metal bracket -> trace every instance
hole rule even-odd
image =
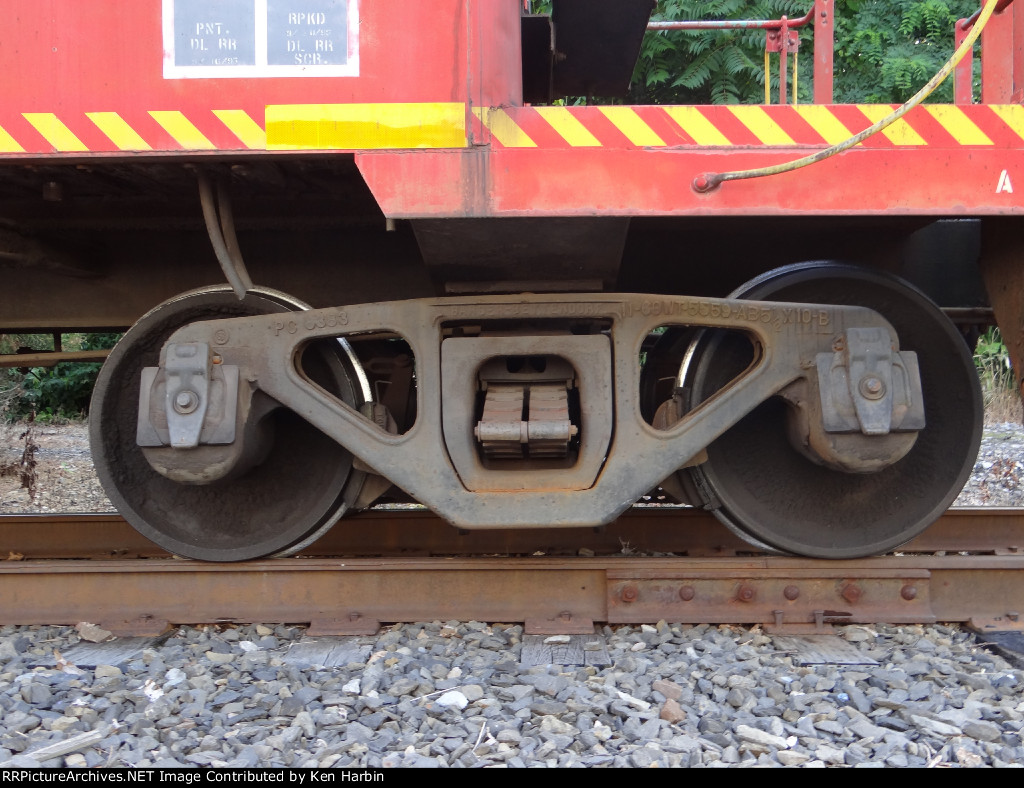
[[[895,350],[889,332],[882,328],[850,328],[836,344],[835,352],[817,354],[816,360],[824,430],[831,433],[861,432],[866,435],[886,435],[893,431],[916,431],[924,428],[925,422],[922,391],[916,352]]]
[[[238,404],[239,370],[237,366],[219,364],[216,356],[210,359],[209,346],[201,343],[169,345],[164,366],[144,368],[141,374],[137,444],[142,447],[159,447],[192,448],[199,445],[228,445],[235,441]]]
[[[209,404],[210,346],[204,343],[168,344],[164,366],[167,379],[165,405],[171,446],[177,448],[192,448],[198,446],[203,423]]]
[[[444,441],[462,485],[473,492],[510,491],[560,491],[583,490],[592,487],[602,467],[611,441],[613,400],[611,343],[605,335],[494,336],[445,338],[441,346]],[[508,357],[545,358],[544,371],[507,372],[506,364]],[[579,393],[580,425],[570,423],[566,389],[571,386]],[[561,391],[562,397],[549,411],[540,392],[548,386]],[[480,390],[488,391],[482,419],[473,419]],[[500,403],[499,397],[518,388],[519,396]],[[514,457],[520,463],[508,467],[494,464]],[[529,447],[530,459],[523,456],[523,437]],[[529,412],[523,419],[524,404]],[[554,411],[555,419],[545,419]]]
[[[802,636],[813,635],[829,635],[835,633],[835,623],[848,623],[850,614],[838,611],[826,611],[818,609],[813,611],[813,623],[805,620],[787,620],[784,611],[780,610],[773,611],[774,621],[764,626],[765,634]]]

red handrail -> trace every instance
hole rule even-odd
[[[810,22],[814,15],[815,7],[813,6],[804,16],[790,21],[785,16],[778,20],[698,20],[676,21],[654,21],[648,23],[647,29],[652,31],[669,30],[729,29],[755,29],[778,30],[785,26],[791,28],[801,27]]]
[[[1024,99],[1024,3],[1019,3],[1010,14],[1003,14],[1012,4],[1014,0],[1002,0],[997,5],[992,18],[982,35],[982,102],[991,104],[1008,103],[1021,103]],[[967,53],[954,72],[954,104],[970,104],[974,102],[973,87],[973,53]],[[955,27],[955,39],[957,47],[966,37],[981,13],[980,9],[969,17],[959,20]]]
[[[982,9],[980,8],[969,17],[958,21],[957,26],[958,29],[969,30],[975,23],[979,17]],[[1005,10],[1008,6],[1012,4],[1013,0],[1002,0],[996,7],[994,14],[998,14]]]

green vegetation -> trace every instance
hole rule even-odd
[[[992,326],[979,338],[974,355],[974,361],[981,382],[987,423],[1021,422],[1022,404],[1017,390],[1016,377],[1011,365],[1008,351],[998,328]]]
[[[901,103],[912,97],[942,66],[954,50],[954,23],[977,10],[978,0],[924,0],[916,3],[899,0],[837,0],[834,64],[834,87],[836,103]],[[699,31],[665,31],[646,35],[634,76],[631,103],[703,103],[724,104],[764,102],[764,30],[703,30]],[[720,20],[802,18],[810,7],[810,0],[659,0],[653,20],[716,19]],[[800,30],[799,99],[803,104],[812,100],[813,28],[809,24]],[[952,102],[952,79],[947,79],[928,100],[936,102]],[[778,55],[772,55],[772,96],[778,100]]]
[[[939,70],[954,50],[954,23],[977,9],[977,0],[926,0],[910,3],[899,0],[837,0],[834,64],[834,86],[836,103],[901,103],[907,100]],[[665,31],[646,35],[633,80],[630,99],[632,103],[681,104],[702,103],[725,104],[763,102],[764,93],[764,30],[703,30],[699,31]],[[810,7],[810,0],[762,0],[753,3],[742,0],[659,0],[653,18],[659,20],[708,19],[718,20],[800,18]],[[799,101],[810,102],[813,89],[813,28],[809,24],[800,30]],[[936,102],[952,101],[952,81],[948,78],[928,100]],[[778,96],[778,55],[772,55],[772,99]]]
[[[765,30],[700,30],[696,31],[662,31],[646,34],[632,81],[630,103],[661,104],[717,104],[762,103],[764,95],[764,64]],[[651,18],[658,21],[702,20],[777,19],[785,14],[790,18],[803,16],[809,8],[808,0],[769,0],[758,2],[744,2],[740,0],[659,0]],[[800,63],[802,82],[810,63]],[[777,91],[777,71],[773,84]],[[802,40],[802,49],[809,50]]]
[[[904,103],[937,72],[954,51],[954,23],[978,10],[980,0],[835,0],[834,96],[837,103]],[[645,35],[627,103],[660,104],[754,104],[763,102],[765,30],[702,30],[698,31],[662,31]],[[700,20],[766,20],[804,17],[813,0],[659,0],[651,19],[661,21]],[[813,24],[800,28],[799,77],[799,102],[811,102],[813,62]],[[947,79],[928,100],[934,102],[952,102],[952,79]],[[778,97],[778,54],[771,57],[771,82],[773,101]],[[550,12],[550,0],[533,1],[534,12]],[[980,73],[980,61],[975,59],[976,75]]]
[[[915,94],[942,66],[954,52],[954,25],[958,19],[970,16],[979,6],[978,0],[926,0],[911,3],[874,0],[848,0],[837,3],[836,72],[837,100],[854,103],[903,103]],[[928,102],[951,103],[953,98],[953,79],[949,78],[929,97]],[[980,69],[980,62],[976,60],[976,69]]]
[[[0,418],[13,421],[27,419],[34,414],[37,421],[46,421],[81,418],[87,415],[92,389],[101,364],[93,362],[69,362],[50,367],[23,369],[0,369]],[[63,350],[95,350],[113,347],[120,335],[115,333],[95,333],[91,334],[69,334],[64,336]],[[29,348],[33,351],[53,350],[53,338],[45,335],[0,335],[0,354],[16,353],[19,348]]]
[[[974,355],[974,362],[984,389],[1015,389],[1015,380],[1007,348],[1003,341],[998,327],[991,327],[979,338]]]

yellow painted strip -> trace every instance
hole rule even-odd
[[[666,144],[639,116],[633,109],[627,106],[606,106],[599,109],[629,140],[632,144],[643,147],[662,147]]]
[[[841,143],[854,135],[827,107],[818,105],[801,105],[798,109],[798,114],[830,145]]]
[[[732,142],[719,131],[698,108],[689,106],[674,106],[665,108],[666,112],[696,144],[704,146],[731,146]]]
[[[729,111],[745,126],[755,135],[762,144],[772,146],[788,146],[797,144],[760,106],[750,105],[728,106]]]
[[[550,124],[561,137],[573,147],[601,147],[600,141],[565,107],[537,107],[536,111]]]
[[[0,127],[0,153],[18,153],[25,152],[23,147],[2,127]]]
[[[447,148],[466,148],[465,105],[460,103],[384,103],[376,104],[272,105],[266,107],[266,149],[286,150],[309,149],[354,149]]]
[[[116,112],[87,112],[86,116],[111,140],[118,149],[131,151],[146,150],[152,150],[151,146]]]
[[[266,149],[266,135],[263,129],[243,110],[213,110],[213,114],[217,117],[250,149]]]
[[[66,152],[85,151],[89,149],[52,113],[23,113],[23,117],[40,132],[49,144],[59,151]]]
[[[517,147],[536,147],[536,143],[523,131],[507,113],[499,108],[474,108],[473,112],[503,146],[508,148]]]
[[[899,119],[880,133],[897,146],[924,146],[928,144],[905,120]],[[888,105],[863,105],[856,105],[873,123],[878,122],[892,113],[895,108]]]
[[[958,107],[953,105],[925,105],[925,109],[950,133],[959,144],[977,146],[990,146],[994,144],[990,138]]]
[[[212,150],[216,147],[179,111],[150,111],[149,113],[175,140],[183,149],[190,150],[199,149]]]
[[[994,112],[1020,137],[1024,140],[1024,106],[1020,105],[993,105],[989,108]]]

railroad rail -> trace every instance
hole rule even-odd
[[[372,511],[347,521],[296,557],[228,564],[177,559],[148,544],[117,515],[0,516],[0,529],[10,560],[0,563],[0,624],[72,624],[88,620],[118,634],[157,634],[174,624],[272,621],[309,623],[311,634],[363,634],[375,632],[381,623],[444,619],[523,622],[529,633],[591,633],[595,623],[630,624],[659,621],[761,624],[781,632],[827,632],[831,624],[965,622],[982,631],[1016,630],[1024,600],[1024,511],[1015,509],[954,509],[898,553],[860,560],[826,561],[756,554],[705,513],[685,509],[640,506],[609,527],[585,533],[577,529],[461,533],[425,511]],[[401,545],[431,545],[431,553],[412,554]]]

